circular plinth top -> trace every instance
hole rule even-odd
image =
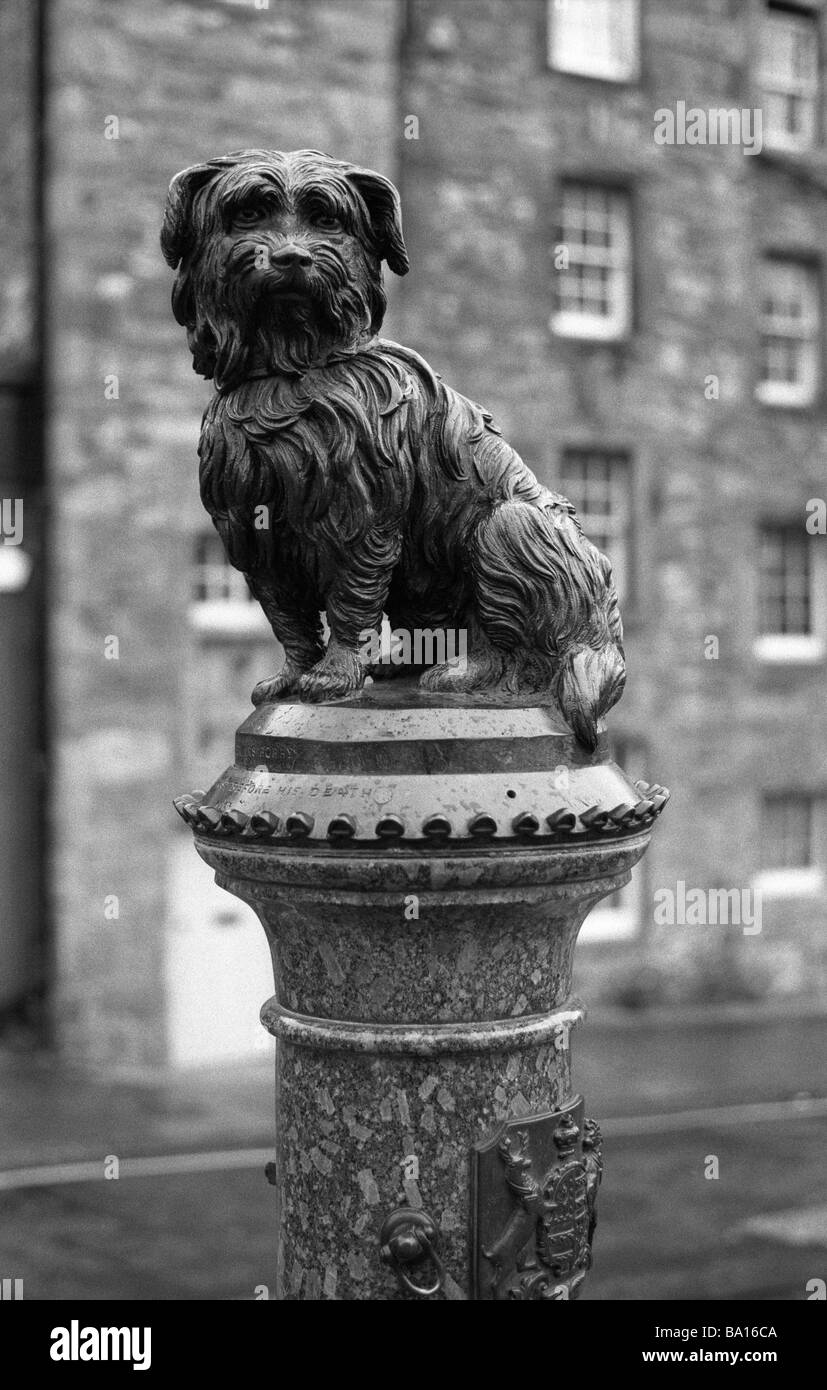
[[[582,749],[556,711],[539,705],[503,707],[455,697],[430,696],[408,681],[369,687],[359,699],[324,704],[272,703],[260,706],[239,729],[236,739],[237,763],[249,768],[264,764],[271,770],[377,773],[489,772],[501,770],[536,771],[563,761],[583,765],[605,760],[605,752],[592,755]]]
[[[373,684],[356,697],[329,703],[274,702],[259,706],[237,731],[235,764],[208,791],[179,798],[175,806],[198,834],[266,844],[397,851],[433,849],[443,853],[448,845],[567,844],[638,834],[651,824],[669,796],[661,786],[632,782],[608,759],[605,734],[593,754],[582,748],[555,709],[535,703],[492,704],[479,697],[430,695],[409,679]]]

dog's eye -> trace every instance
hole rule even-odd
[[[264,206],[258,205],[252,205],[238,209],[233,215],[232,222],[234,227],[239,227],[244,228],[256,225],[266,219],[267,215],[267,210]]]
[[[320,230],[327,231],[337,231],[342,230],[343,225],[340,219],[334,215],[317,215],[313,220],[314,226]]]

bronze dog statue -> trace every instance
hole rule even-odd
[[[296,693],[305,701],[344,697],[362,688],[368,669],[359,644],[388,617],[392,628],[408,631],[453,628],[467,632],[467,661],[428,666],[419,679],[427,691],[486,691],[517,699],[549,695],[588,749],[596,745],[598,720],[621,696],[624,680],[621,622],[609,562],[584,538],[569,501],[541,486],[481,407],[449,388],[414,351],[377,336],[386,307],[381,262],[401,276],[408,270],[397,189],[383,176],[309,150],[286,153],[248,149],[186,169],[170,185],[162,236],[163,255],[177,272],[172,299],[176,319],[186,327],[195,370],[215,383],[217,391],[205,414],[199,450],[201,496],[234,566],[241,570],[287,654],[282,670],[255,688],[254,703]],[[331,636],[325,648],[320,612],[325,611]]]

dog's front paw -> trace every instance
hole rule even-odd
[[[266,678],[258,682],[252,693],[251,699],[254,706],[276,700],[282,696],[298,692],[300,680],[302,675],[302,668],[288,661],[277,674],[270,678]]]
[[[431,692],[460,693],[474,689],[474,679],[477,673],[474,665],[466,661],[455,661],[436,664],[429,668],[421,675],[419,683],[422,688]]]
[[[349,695],[361,689],[365,680],[365,669],[355,652],[331,643],[323,659],[302,676],[298,684],[301,700],[317,702]]]

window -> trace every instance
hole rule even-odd
[[[813,402],[818,392],[820,372],[820,312],[818,275],[814,267],[796,261],[770,257],[763,262],[760,331],[760,366],[755,396],[767,405],[804,406]]]
[[[199,534],[195,539],[194,600],[198,602],[219,602],[250,601],[252,597],[242,574],[230,564],[219,536],[215,531]]]
[[[548,38],[549,64],[560,71],[618,82],[628,82],[636,79],[639,72],[639,0],[548,0]]]
[[[769,147],[793,150],[812,148],[819,140],[820,110],[819,87],[819,32],[817,15],[811,11],[791,6],[770,4],[764,16],[761,30],[758,73],[764,117],[764,140]]]
[[[572,337],[609,340],[622,338],[629,330],[631,318],[631,221],[629,195],[620,190],[577,182],[565,182],[561,190],[561,206],[555,251],[555,305],[551,327],[559,334]]]
[[[226,556],[221,539],[215,531],[200,533],[195,538],[192,577],[192,600],[190,615],[193,625],[200,630],[231,635],[258,635],[269,632],[269,626],[249,590],[243,574],[232,566]]]
[[[762,870],[755,879],[755,886],[770,895],[781,896],[817,893],[821,891],[823,874],[818,861],[817,844],[821,837],[825,798],[808,793],[772,792],[763,795],[761,825]]]
[[[622,599],[628,594],[631,515],[630,496],[630,461],[627,453],[575,448],[564,451],[559,489],[572,502],[587,537],[596,547],[607,555],[612,564],[618,596]]]
[[[773,794],[765,796],[763,807],[762,835],[763,861],[780,868],[808,868],[812,866],[812,818],[813,806],[811,797],[791,794]]]
[[[630,882],[597,904],[588,914],[578,938],[580,942],[632,939],[639,934],[642,912],[643,866],[639,864],[633,868]],[[633,783],[645,777],[645,748],[636,740],[610,738],[609,754],[611,758],[627,775]]]
[[[786,635],[809,635],[811,630],[811,548],[807,534],[801,525],[785,527],[767,526],[761,529],[759,559],[760,591],[760,627],[762,632]]]
[[[822,571],[813,543],[802,522],[791,524],[766,524],[760,528],[758,539],[758,636],[756,642],[756,654],[760,659],[771,661],[821,660],[825,654],[825,635]]]

